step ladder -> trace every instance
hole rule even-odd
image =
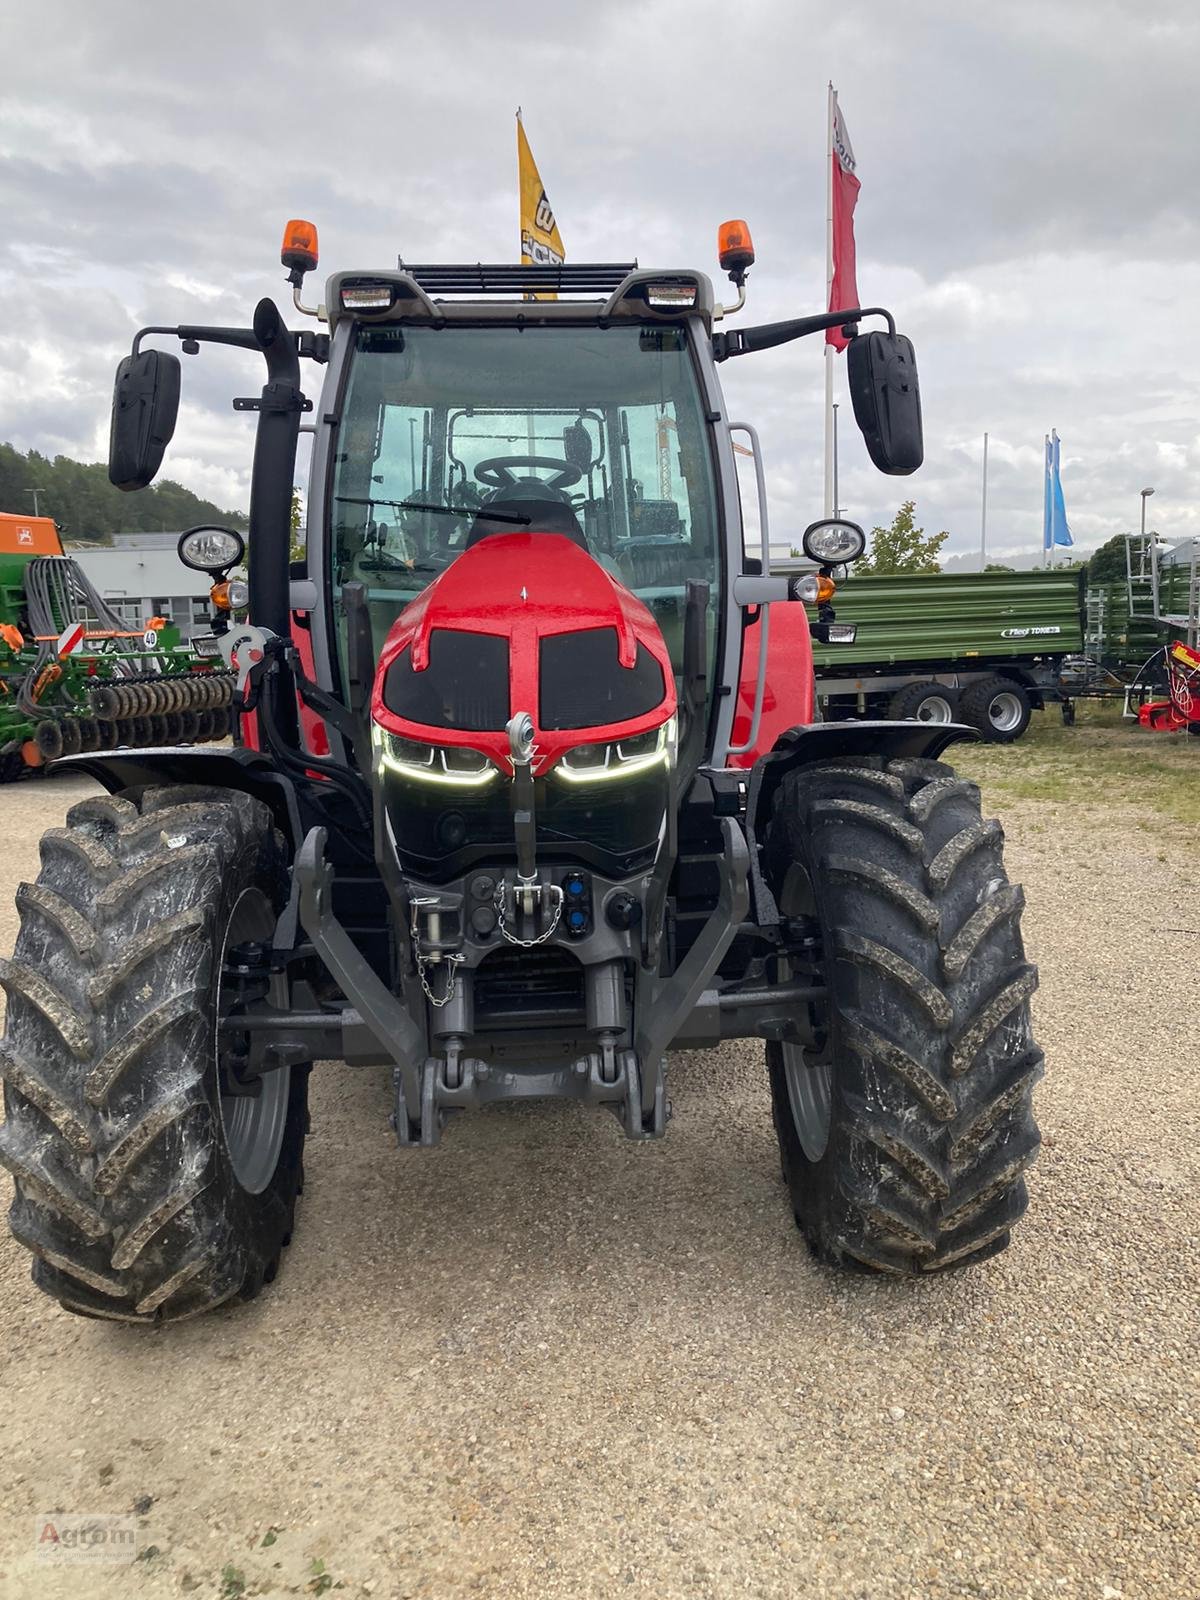
[[[1157,535],[1152,534],[1125,534],[1128,605],[1130,620],[1157,621],[1159,588]]]
[[[1107,650],[1108,638],[1108,600],[1106,588],[1100,584],[1088,587],[1085,593],[1084,655],[1091,661],[1098,665],[1102,662]]]

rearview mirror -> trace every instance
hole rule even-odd
[[[892,475],[907,475],[919,468],[923,460],[923,438],[918,380],[912,343],[906,336],[880,331],[874,331],[851,339],[847,350],[848,376],[855,417],[874,465],[882,472]]]
[[[175,428],[180,394],[180,361],[177,356],[157,350],[145,350],[124,359],[118,366],[115,382],[109,446],[109,479],[116,487],[128,491],[147,487],[156,475]]]

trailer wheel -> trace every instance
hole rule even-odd
[[[1030,1098],[1043,1064],[1030,1032],[1029,998],[1036,984],[1036,970],[1026,962],[1018,925],[1024,897],[1003,873],[1001,826],[980,816],[978,790],[940,762],[871,759],[814,765],[789,774],[780,787],[766,838],[765,863],[782,914],[807,921],[819,942],[829,995],[806,1019],[810,1042],[769,1042],[767,1052],[775,1124],[796,1223],[820,1260],[909,1276],[927,1274],[1002,1250],[1027,1203],[1023,1174],[1039,1147]]]
[[[1023,735],[1029,724],[1032,708],[1028,693],[1020,683],[998,674],[967,685],[961,693],[961,714],[966,722],[978,729],[986,742],[1013,743]]]
[[[177,1321],[237,1296],[252,1298],[274,1275],[292,1230],[306,1120],[307,1066],[266,1072],[255,1087],[237,1076],[216,1024],[230,997],[222,966],[235,946],[269,938],[287,886],[283,848],[266,808],[249,796],[228,790],[161,788],[82,801],[42,839],[39,881],[17,890],[21,923],[13,961],[0,964],[8,999],[7,1030],[0,1047],[6,1119],[0,1130],[0,1161],[16,1179],[10,1223],[14,1238],[32,1252],[34,1283],[75,1313],[132,1322]]]
[[[929,723],[948,724],[956,720],[958,709],[958,692],[937,683],[914,682],[904,686],[893,695],[888,705],[888,717],[894,720],[916,720]]]

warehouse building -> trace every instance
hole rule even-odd
[[[152,532],[114,535],[110,546],[76,545],[67,550],[103,598],[119,614],[130,629],[141,629],[150,616],[161,616],[178,627],[182,641],[189,641],[194,634],[211,632],[212,619],[209,601],[210,577],[185,567],[177,556],[178,532]]]

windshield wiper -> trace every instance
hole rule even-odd
[[[397,509],[408,509],[463,517],[486,516],[492,520],[526,526],[532,521],[530,517],[491,511],[485,506],[474,508],[462,508],[408,500],[402,501],[357,497],[334,496],[339,503],[373,506],[386,506]]]

